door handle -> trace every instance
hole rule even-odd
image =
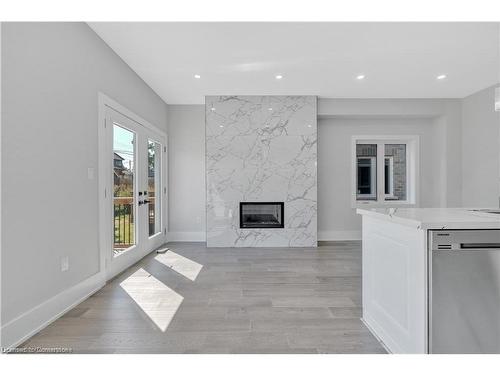
[[[152,202],[151,201],[146,199],[146,200],[143,201],[144,204]]]

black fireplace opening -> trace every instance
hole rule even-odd
[[[284,228],[284,202],[240,202],[240,228]]]

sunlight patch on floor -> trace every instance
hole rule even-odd
[[[176,313],[184,298],[173,290],[160,281],[143,269],[142,268],[120,283],[121,288],[128,294],[143,311],[154,323],[159,329],[165,332]]]
[[[158,254],[155,259],[168,267],[192,281],[195,281],[198,275],[203,267],[204,266],[190,259],[176,253],[170,250],[163,254]]]

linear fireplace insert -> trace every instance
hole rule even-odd
[[[284,228],[284,202],[240,202],[240,228]]]

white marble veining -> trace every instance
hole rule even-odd
[[[207,247],[227,247],[316,246],[317,240],[317,132],[316,97],[310,96],[206,96],[206,178],[207,200]],[[239,229],[239,202],[247,201],[285,201],[285,228]]]
[[[420,229],[500,229],[500,215],[472,211],[466,208],[374,208],[372,209],[357,209],[357,213],[374,217],[381,219],[414,227]]]

